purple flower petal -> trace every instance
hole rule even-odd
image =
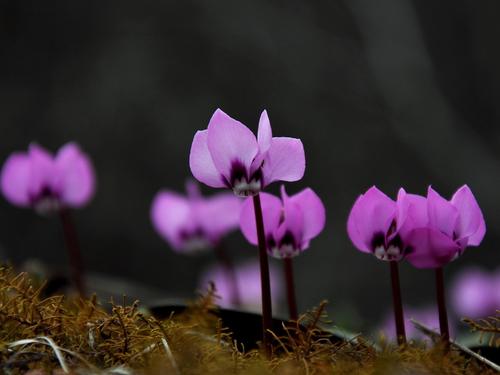
[[[427,196],[427,206],[429,222],[429,226],[435,228],[444,233],[452,239],[455,235],[454,231],[458,218],[458,210],[448,201],[442,197],[429,185]]]
[[[157,231],[163,238],[169,242],[174,249],[178,251],[182,250],[182,243],[181,232],[190,226],[193,223],[190,204],[186,198],[173,192],[161,191],[154,198],[151,209],[151,219],[154,226]]]
[[[406,258],[411,264],[417,268],[437,268],[442,266],[451,261],[461,249],[451,238],[437,229],[429,228],[418,228],[411,231],[408,237],[407,242],[411,245],[412,249],[406,257]]]
[[[324,229],[326,217],[325,208],[321,200],[315,192],[311,188],[307,188],[287,199],[301,208],[303,216],[302,242],[306,243],[316,236]],[[284,192],[284,187],[282,187],[282,188]]]
[[[260,193],[261,204],[263,215],[264,226],[266,235],[273,233],[279,224],[282,211],[282,204],[280,199],[268,193]],[[240,227],[243,234],[250,243],[256,245],[258,244],[258,240],[256,228],[255,216],[253,202],[253,198],[247,198],[243,203],[240,214]]]
[[[305,169],[305,155],[303,145],[300,139],[284,137],[275,137],[273,138],[262,168],[264,183],[265,186],[275,181],[286,181],[291,182],[300,180],[303,177]]]
[[[397,205],[398,209],[397,216],[397,229],[396,231],[404,240],[410,231],[416,228],[427,227],[428,225],[427,201],[425,197],[418,195],[406,193],[402,187],[398,192]]]
[[[282,206],[283,214],[283,218],[277,228],[275,228],[273,235],[277,244],[282,244],[283,241],[292,241],[292,243],[285,243],[285,245],[292,244],[292,252],[295,253],[297,249],[301,249],[303,235],[304,219],[302,209],[290,199],[285,199]],[[280,259],[283,255],[288,256],[292,254],[273,254],[274,255],[279,255]]]
[[[257,137],[258,141],[259,149],[259,153],[263,154],[267,152],[271,146],[272,138],[272,131],[268,115],[266,110],[264,110],[260,117]]]
[[[221,193],[219,194],[204,200],[197,205],[197,217],[204,232],[210,238],[212,242],[216,242],[220,240],[220,238],[228,232],[239,227],[240,217],[240,212],[242,201],[231,193]]]
[[[217,109],[210,120],[208,127],[208,148],[214,164],[218,171],[225,177],[227,181],[231,181],[231,175],[233,168],[235,162],[241,163],[246,169],[248,175],[252,162],[257,155],[258,151],[258,146],[256,138],[252,131],[238,121],[232,118],[219,109]]]
[[[93,196],[95,189],[95,176],[92,164],[87,155],[83,153],[75,143],[68,143],[60,149],[55,159],[55,172],[52,186],[60,195],[59,197],[62,202],[72,207],[80,207],[88,202]]]
[[[354,245],[362,252],[372,253],[372,242],[375,235],[379,234],[386,235],[396,216],[396,203],[382,192],[373,186],[364,194],[357,199],[349,215],[347,226],[348,234]]]
[[[27,154],[23,153],[13,153],[7,160],[4,165],[1,172],[1,186],[2,192],[6,199],[12,204],[25,207],[30,205],[30,189],[31,167],[31,162]]]
[[[480,208],[473,194],[468,186],[464,185],[453,195],[451,202],[457,209],[459,214],[455,229],[458,239],[468,238],[467,244],[473,246],[478,246],[481,242],[485,234],[486,228],[484,219]]]
[[[216,188],[220,188],[225,187],[222,174],[216,168],[209,150],[208,147],[208,130],[202,130],[204,131],[199,131],[195,134],[191,148],[189,160],[190,168],[195,178],[206,185]]]
[[[37,144],[33,143],[29,146],[28,154],[32,165],[30,180],[29,192],[32,197],[38,197],[44,188],[51,188],[54,181],[55,174],[53,156],[46,150]]]

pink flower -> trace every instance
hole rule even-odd
[[[213,115],[206,130],[198,131],[195,135],[191,148],[189,161],[191,170],[196,179],[209,186],[217,188],[231,188],[237,196],[248,196],[255,195],[266,186],[276,181],[296,181],[302,178],[305,168],[305,157],[302,142],[298,139],[283,137],[273,137],[267,112],[263,111],[260,118],[257,138],[245,125],[230,117],[218,108]]]
[[[281,199],[270,194],[262,193],[261,198],[267,249],[270,255],[277,258],[286,258],[296,256],[309,247],[309,242],[322,231],[325,225],[325,207],[314,191],[308,188],[292,196],[287,195],[283,185],[281,191]],[[258,241],[255,220],[254,208],[252,199],[247,199],[243,204],[240,219],[240,226],[243,233],[249,242],[256,245]]]
[[[174,192],[165,190],[158,192],[153,201],[151,209],[151,219],[157,232],[178,252],[189,253],[212,248],[226,235],[238,227],[241,201],[232,194],[223,193],[207,198],[202,197],[196,183],[190,181],[187,185],[188,195],[184,196]]]
[[[66,143],[54,156],[37,144],[31,144],[27,152],[16,152],[10,155],[3,167],[1,173],[1,190],[6,199],[12,204],[23,207],[32,207],[38,212],[44,214],[52,213],[65,207],[76,208],[81,207],[89,202],[95,192],[95,177],[92,163],[86,154],[81,151],[76,143]]]
[[[348,234],[351,240],[357,249],[363,252],[373,254],[379,259],[387,261],[399,261],[406,255],[409,249],[406,239],[407,231],[403,229],[403,225],[407,219],[407,205],[401,203],[401,197],[406,194],[403,189],[400,189],[397,202],[390,198],[374,186],[365,193],[359,196],[352,208],[348,218],[347,227]],[[409,200],[419,200],[419,196],[408,195]]]
[[[451,301],[455,311],[460,317],[477,318],[483,318],[495,314],[496,309],[500,308],[500,299],[498,293],[500,286],[500,272],[491,274],[477,268],[470,268],[460,273],[454,281],[452,285]]]
[[[407,204],[408,219],[404,229],[408,232],[407,240],[413,250],[407,256],[407,260],[414,266],[418,268],[436,268],[441,267],[462,254],[467,246],[479,246],[485,234],[486,228],[481,209],[468,186],[464,185],[454,194],[450,201],[446,200],[429,186],[426,200],[414,199],[410,202],[407,198],[402,197],[403,204]]]
[[[238,290],[240,304],[237,306],[232,303],[233,295],[235,287],[231,282],[232,280],[223,266],[219,265],[211,267],[203,273],[199,285],[202,290],[206,290],[207,286],[209,282],[214,282],[216,289],[216,294],[221,298],[216,301],[218,305],[225,308],[240,307],[249,311],[260,312],[261,308],[261,296],[260,271],[258,262],[251,261],[238,265],[235,270],[236,280],[236,290]],[[274,303],[278,303],[282,298],[284,289],[278,270],[270,263],[270,275],[271,289]],[[278,308],[276,304],[273,308]]]

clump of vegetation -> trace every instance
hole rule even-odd
[[[284,334],[272,333],[272,355],[269,359],[262,350],[246,350],[232,339],[231,333],[214,313],[216,293],[213,287],[184,312],[160,321],[141,309],[138,302],[117,304],[112,302],[108,309],[103,308],[94,296],[88,299],[70,299],[63,296],[42,297],[43,285],[36,285],[27,274],[16,274],[10,267],[0,267],[0,373],[19,374],[31,371],[38,374],[65,373],[92,374],[234,374],[398,374],[403,373],[422,374],[495,373],[479,361],[465,356],[456,350],[439,346],[430,347],[412,342],[402,348],[384,342],[378,350],[361,336],[349,341],[333,341],[321,327],[328,322],[325,311],[326,302],[302,316],[297,321],[284,323]]]
[[[469,325],[469,326],[473,332],[478,332],[480,335],[480,342],[486,341],[489,346],[493,346],[500,347],[500,310],[497,310],[495,315],[482,319],[478,319],[476,320],[468,318],[464,318],[463,322]]]

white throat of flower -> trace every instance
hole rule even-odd
[[[300,253],[300,249],[296,248],[293,244],[282,244],[282,245],[278,247],[278,246],[273,247],[269,250],[272,256],[276,258],[288,258],[293,257],[299,254]]]
[[[43,216],[49,216],[56,213],[61,209],[61,205],[60,201],[56,197],[48,195],[41,198],[37,200],[33,205],[34,211]]]
[[[254,196],[258,194],[261,190],[262,186],[261,180],[253,179],[249,182],[244,178],[236,179],[233,184],[233,191],[236,196],[241,197],[245,197]]]
[[[374,251],[374,255],[379,259],[385,261],[398,261],[402,259],[403,255],[403,254],[399,247],[392,245],[390,245],[386,248],[382,245],[376,247]]]

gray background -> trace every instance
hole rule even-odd
[[[261,110],[267,107],[275,134],[302,138],[308,162],[304,180],[287,186],[291,194],[308,185],[315,189],[327,205],[327,227],[306,254],[295,259],[300,308],[311,307],[325,297],[331,301],[330,312],[342,323],[350,316],[353,329],[372,323],[391,305],[387,265],[355,250],[346,236],[345,225],[348,212],[357,195],[375,184],[393,197],[399,187],[422,194],[430,183],[446,197],[465,182],[471,186],[484,211],[489,231],[481,247],[472,249],[446,269],[449,277],[467,265],[480,264],[491,270],[498,265],[497,239],[500,233],[500,161],[499,101],[500,97],[499,1],[410,1],[406,0],[350,1],[142,1],[11,1],[0,1],[0,161],[34,139],[54,151],[68,140],[76,140],[93,157],[98,177],[98,193],[90,205],[76,214],[87,269],[140,282],[164,291],[165,296],[192,296],[200,269],[213,260],[213,256],[189,257],[174,254],[153,230],[149,220],[150,201],[158,189],[165,187],[181,190],[189,171],[188,154],[194,132],[205,127],[214,109],[220,107],[255,130]],[[35,256],[61,270],[67,265],[58,222],[9,205],[3,198],[0,202],[0,243],[5,256],[16,264]],[[406,303],[419,304],[433,298],[433,273],[402,266],[402,286]],[[254,258],[256,252],[237,232],[229,238],[233,258]]]

